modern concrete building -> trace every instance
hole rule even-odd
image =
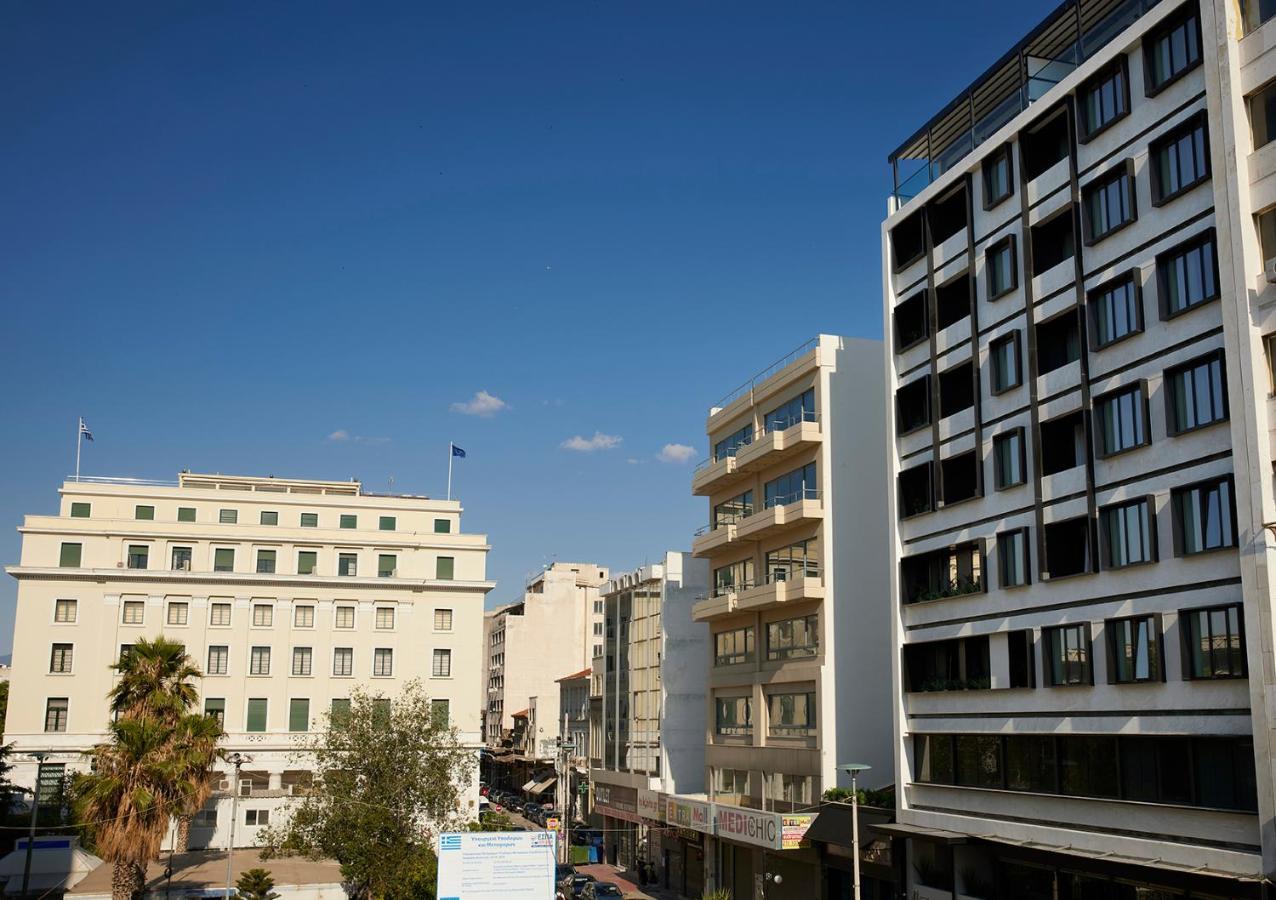
[[[192,847],[226,846],[231,790],[240,794],[234,844],[252,846],[259,828],[278,816],[289,795],[308,783],[309,773],[292,757],[302,733],[324,726],[324,714],[345,704],[354,685],[392,698],[408,680],[417,680],[472,747],[481,746],[481,725],[473,699],[478,693],[483,597],[493,586],[485,576],[486,537],[461,533],[461,503],[412,496],[369,494],[359,483],[181,473],[176,483],[91,478],[62,484],[57,515],[27,515],[23,524],[21,562],[5,570],[19,581],[11,689],[4,740],[13,745],[14,783],[30,787],[37,776],[31,753],[47,752],[41,789],[88,764],[82,754],[105,737],[113,665],[138,639],[164,636],[182,642],[204,673],[198,684],[201,707],[224,722],[226,749],[249,757],[234,785],[228,772],[220,793],[194,821]]]
[[[570,746],[563,754],[563,763],[555,798],[565,817],[569,811],[573,814],[573,821],[587,821],[587,803],[581,800],[582,786],[587,792],[589,780],[591,668],[558,679],[562,722],[561,736]]]
[[[492,611],[486,657],[487,711],[485,734],[488,745],[499,746],[513,725],[511,711],[527,709],[531,720],[534,705],[535,728],[527,737],[529,753],[538,753],[543,742],[557,740],[561,724],[557,678],[589,667],[596,647],[602,644],[602,609],[599,589],[607,580],[607,568],[590,563],[555,562],[529,580],[522,600]]]
[[[1270,353],[1276,313],[1276,22],[1269,2],[1072,0],[1063,4],[892,155],[897,185],[883,232],[891,449],[896,715],[900,829],[910,840],[910,896],[997,895],[1002,897],[1267,896],[1259,882],[1276,871],[1273,770],[1273,521]]]
[[[861,785],[881,786],[892,782],[889,694],[881,689],[891,665],[889,609],[880,599],[889,588],[887,529],[877,516],[887,505],[888,487],[876,466],[886,464],[880,342],[820,335],[758,374],[711,408],[707,428],[712,455],[694,472],[693,491],[708,499],[709,523],[694,537],[693,554],[710,562],[713,583],[691,614],[710,628],[705,766],[707,797],[682,796],[666,808],[672,820],[701,831],[710,816],[707,885],[731,890],[733,897],[808,898],[819,888],[820,862],[812,849],[794,849],[824,790],[849,783],[838,767],[853,762],[874,766]]]
[[[652,865],[662,878],[672,870],[678,888],[684,888],[682,859],[687,856],[686,839],[663,827],[663,817],[643,812],[662,808],[655,794],[700,793],[704,788],[704,758],[705,661],[710,650],[708,627],[691,619],[692,605],[710,589],[709,564],[682,552],[666,552],[659,562],[616,576],[603,589],[605,641],[600,663],[600,729],[602,746],[589,773],[594,793],[594,813],[603,832],[607,859],[631,867],[640,859]],[[697,897],[704,862],[696,855],[693,874]]]

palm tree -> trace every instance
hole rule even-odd
[[[224,733],[219,722],[210,715],[189,714],[177,722],[174,735],[174,758],[181,770],[187,797],[186,807],[177,812],[177,830],[174,847],[174,852],[183,853],[189,849],[189,836],[192,819],[207,801],[212,792],[212,766],[223,754],[218,744]]]
[[[203,674],[186,652],[184,645],[161,636],[154,639],[141,638],[113,667],[121,678],[108,694],[112,712],[118,717],[139,718],[147,714],[172,723],[189,712],[199,698],[193,681]]]

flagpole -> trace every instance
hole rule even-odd
[[[450,501],[451,497],[453,460],[454,458],[454,451],[452,442],[449,442],[449,448],[448,459],[449,457],[448,470],[447,501]]]
[[[75,480],[78,484],[80,480],[80,458],[82,441],[83,425],[83,418],[78,416],[77,429],[76,463],[75,470]]]

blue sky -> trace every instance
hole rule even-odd
[[[688,541],[708,512],[689,492],[691,465],[706,454],[703,417],[714,400],[818,331],[881,336],[879,226],[889,182],[885,156],[1051,9],[1054,4],[917,2],[910,4],[611,2],[543,4],[8,4],[0,13],[0,305],[4,327],[0,403],[0,560],[16,562],[21,515],[54,511],[59,480],[73,469],[75,416],[84,414],[98,439],[85,450],[84,473],[172,478],[179,469],[360,479],[371,489],[442,494],[449,439],[469,451],[456,470],[466,529],[490,535],[494,602],[516,598],[525,575],[555,557],[629,568]],[[0,653],[9,651],[16,584],[0,583]],[[666,443],[694,447],[689,463],[658,459]],[[486,416],[453,410],[487,393]]]

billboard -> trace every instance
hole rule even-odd
[[[551,831],[527,832],[476,832],[444,833],[439,836],[437,900],[553,900],[555,892],[556,834]]]

